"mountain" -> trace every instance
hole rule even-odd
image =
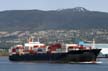
[[[42,10],[12,10],[4,11],[0,12],[0,31],[13,31],[13,30],[15,31],[20,30],[18,31],[29,30],[39,30],[56,29],[79,29],[83,30],[92,29],[107,29],[108,31],[107,25],[108,27],[108,13],[105,12],[93,11],[88,10],[82,7],[76,7],[74,8],[69,9],[55,10],[44,11]]]

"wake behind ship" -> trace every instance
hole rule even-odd
[[[9,60],[14,61],[41,61],[56,62],[92,62],[90,61],[95,62],[98,55],[101,50],[102,49],[92,48],[91,46],[87,46],[85,47],[84,45],[74,44],[63,44],[57,43],[49,44],[47,47],[45,44],[38,42],[40,41],[36,42],[31,41],[31,38],[29,42],[24,44],[25,45],[17,45],[13,47],[12,46],[9,50]]]

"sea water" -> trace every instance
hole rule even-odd
[[[33,61],[29,62],[13,62],[8,60],[8,57],[0,57],[0,71],[108,71],[108,58],[101,58],[96,60],[99,62],[95,63],[91,64],[93,63],[67,63],[63,64],[57,63],[49,63],[45,62],[47,63],[42,62],[44,63],[31,62]]]

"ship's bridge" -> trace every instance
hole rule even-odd
[[[30,43],[25,43],[24,45],[25,47],[29,47],[40,46],[44,46],[46,45],[39,42],[28,42]]]

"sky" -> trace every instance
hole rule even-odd
[[[108,0],[0,0],[0,11],[11,10],[29,10],[33,9],[46,10],[52,10],[63,9],[70,8],[79,7],[83,7],[89,10],[96,11],[108,12]]]

